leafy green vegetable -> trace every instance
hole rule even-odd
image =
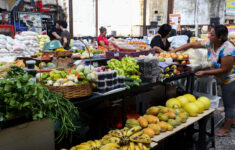
[[[10,78],[18,76],[23,76],[26,72],[23,68],[16,66],[11,66],[8,72],[7,73],[7,78]]]
[[[52,93],[46,88],[41,86],[40,84],[35,82],[29,81],[30,77],[26,72],[22,77],[22,75],[14,76],[10,75],[11,78],[0,79],[0,121],[11,118],[19,116],[24,116],[27,118],[31,118],[34,120],[39,120],[43,118],[48,118],[54,120],[59,121],[61,125],[61,129],[57,139],[59,143],[64,137],[67,137],[78,128],[78,127],[73,124],[73,121],[77,119],[78,115],[77,109],[69,100],[58,94]]]

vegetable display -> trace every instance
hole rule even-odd
[[[91,66],[89,66],[79,65],[75,71],[75,69],[71,69],[63,71],[55,70],[50,72],[38,73],[36,76],[37,80],[43,83],[44,84],[52,86],[70,86],[82,84],[90,82],[95,80],[95,76],[92,72],[94,68]]]
[[[125,57],[120,61],[116,59],[111,59],[108,63],[108,67],[113,70],[117,70],[118,71],[118,75],[123,75],[127,77],[129,77],[133,79],[136,79],[141,81],[140,76],[141,73],[139,71],[139,66],[137,60],[131,57]]]
[[[69,100],[58,94],[52,93],[46,88],[41,86],[40,84],[35,82],[29,81],[30,77],[26,72],[24,75],[12,76],[9,78],[0,79],[0,85],[1,83],[0,92],[0,107],[1,105],[0,114],[0,121],[7,119],[11,119],[17,117],[25,117],[29,119],[32,118],[32,120],[39,120],[43,118],[47,118],[58,121],[61,125],[61,129],[59,133],[57,139],[59,143],[63,138],[67,137],[78,128],[72,123],[78,118],[78,112],[76,108]]]

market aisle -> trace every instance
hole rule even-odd
[[[225,137],[217,137],[215,138],[216,150],[234,150],[235,148],[235,128],[232,128],[230,135]],[[215,123],[221,119],[224,118],[223,105],[221,100],[220,105],[220,106],[217,111],[216,109],[215,113]],[[215,129],[218,130],[220,126],[220,125]],[[209,150],[213,150],[212,148]]]

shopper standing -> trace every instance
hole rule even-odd
[[[67,22],[65,21],[61,21],[60,24],[60,29],[62,30],[61,37],[61,42],[64,48],[64,49],[69,50],[70,48],[70,41],[72,38],[71,34],[68,32],[67,27]]]
[[[222,97],[224,105],[225,111],[225,121],[223,125],[215,134],[217,136],[225,136],[229,135],[231,127],[231,126],[235,124],[235,74],[234,70],[235,62],[235,50],[234,46],[228,39],[228,30],[226,26],[222,25],[217,25],[213,27],[212,26],[210,39],[204,42],[195,42],[187,44],[174,50],[174,52],[176,52],[182,50],[186,50],[190,48],[207,48],[208,50],[208,56],[209,60],[211,63],[211,69],[209,70],[196,72],[196,76],[201,77],[205,75],[215,75],[222,83]]]
[[[170,25],[166,24],[164,24],[159,28],[158,32],[152,40],[150,46],[151,44],[152,49],[153,47],[157,53],[165,52],[166,51],[173,50],[170,46],[170,44],[168,40],[166,39],[169,37],[171,30],[172,29]]]
[[[187,35],[188,37],[188,44],[190,41],[191,36],[192,38],[192,32],[188,26],[185,26],[185,30],[183,34],[183,35]]]

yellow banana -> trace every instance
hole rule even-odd
[[[96,146],[94,147],[101,147],[101,142],[98,140],[96,140],[94,141]]]
[[[117,137],[112,137],[109,139],[110,143],[118,143],[116,144],[120,143],[121,139]]]
[[[143,144],[142,143],[138,143],[138,147],[142,150],[143,150]]]
[[[76,147],[72,147],[72,148],[69,149],[71,150],[76,150]]]
[[[135,150],[135,146],[134,142],[130,142],[130,147],[129,145],[130,149],[131,150]]]
[[[132,135],[130,136],[140,136],[145,132],[142,130],[140,131],[139,131],[135,133]]]
[[[136,126],[127,131],[127,135],[128,137],[135,133],[136,132],[140,131],[142,128],[140,126]]]
[[[127,135],[127,131],[130,130],[126,127],[125,126],[122,130],[123,136],[126,136]]]
[[[147,150],[147,146],[145,145],[143,145],[143,150]]]
[[[128,150],[128,147],[129,146],[125,145],[121,147],[121,150]]]
[[[121,146],[116,143],[109,143],[105,145],[103,146],[106,147],[112,147],[119,148]]]
[[[121,131],[117,129],[115,131],[114,129],[111,133],[112,136],[118,137],[122,137],[123,136]]]
[[[139,145],[135,145],[135,150],[139,150],[141,149],[137,146]]]
[[[92,148],[90,146],[82,145],[77,145],[75,150],[77,149],[82,150],[88,150]]]

